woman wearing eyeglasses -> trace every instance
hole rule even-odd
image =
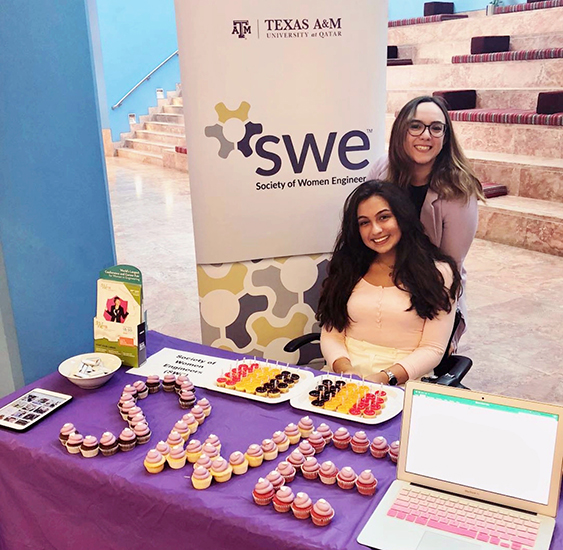
[[[388,155],[378,160],[371,168],[367,179],[386,179],[407,190],[410,197],[418,211],[425,230],[433,244],[456,261],[462,277],[462,288],[465,288],[466,274],[463,263],[476,232],[478,220],[478,199],[484,199],[483,190],[455,136],[447,109],[440,97],[421,96],[409,101],[400,111],[393,125],[390,138]],[[458,304],[464,318],[460,324],[454,339],[455,345],[465,329],[466,305],[463,293]]]

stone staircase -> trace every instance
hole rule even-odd
[[[179,88],[173,92],[167,92],[166,99],[159,99],[156,107],[149,108],[149,114],[141,116],[139,123],[131,125],[131,131],[121,135],[122,141],[115,147],[116,155],[137,161],[175,169],[187,172],[187,154],[176,152],[176,147],[186,148],[185,130],[181,92]]]
[[[486,16],[483,12],[471,12],[469,19],[389,28],[388,43],[399,46],[399,57],[412,57],[414,66],[387,67],[387,102],[386,135],[388,140],[395,114],[407,101],[419,95],[429,95],[438,90],[477,89],[477,108],[505,109],[512,108],[535,110],[538,92],[563,90],[563,59],[452,64],[452,55],[470,54],[471,37],[486,35],[511,35],[511,50],[521,50],[563,47],[563,7],[524,12]],[[542,252],[563,256],[563,126],[550,126],[453,121],[456,134],[481,180],[506,185],[510,195],[490,199],[480,207],[480,219],[477,237]]]

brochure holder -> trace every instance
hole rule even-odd
[[[138,367],[146,361],[146,313],[143,307],[142,276],[140,270],[133,266],[127,265],[117,265],[100,272],[100,277],[97,283],[97,310],[94,319],[94,351],[113,354],[119,357],[125,366]]]

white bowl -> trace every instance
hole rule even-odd
[[[104,353],[96,353],[92,352],[75,356],[68,359],[61,363],[58,368],[60,374],[64,376],[70,381],[76,385],[84,389],[93,389],[98,388],[108,382],[121,365],[121,359],[115,355]],[[74,375],[80,368],[84,359],[95,360],[100,360],[103,364],[106,373],[96,375],[92,375],[85,378],[77,377]]]

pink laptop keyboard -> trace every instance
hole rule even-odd
[[[407,489],[402,489],[386,515],[433,528],[513,550],[533,550],[540,523],[532,517],[512,511],[451,495],[434,493],[425,489],[412,487]]]

